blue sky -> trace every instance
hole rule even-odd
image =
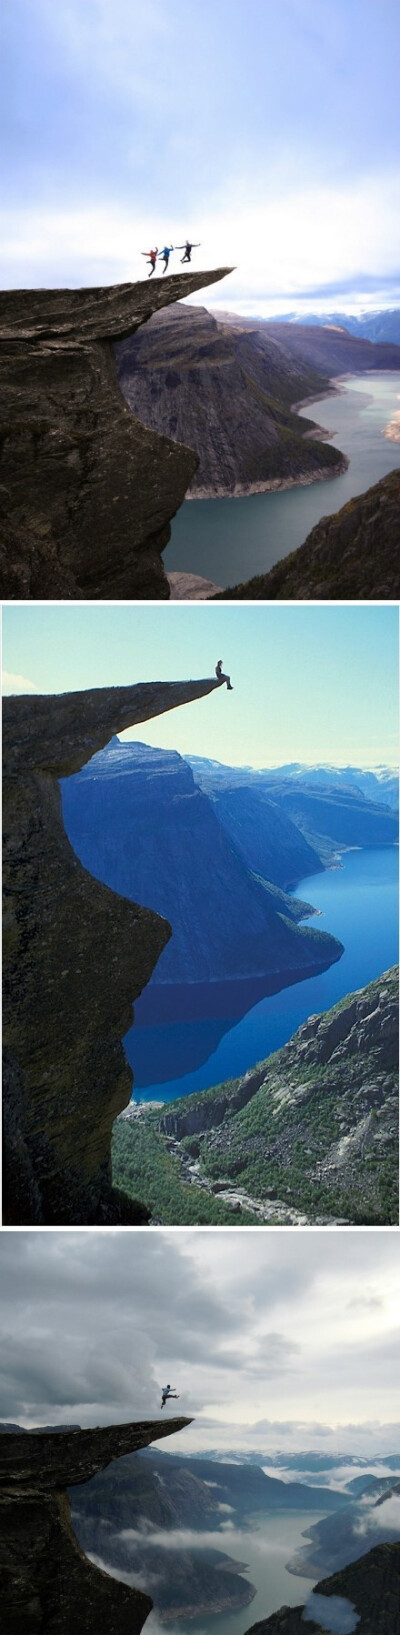
[[[396,0],[292,0],[203,0],[202,10],[186,0],[147,0],[143,7],[124,0],[3,0],[1,53],[3,68],[1,143],[3,155],[1,285],[112,282],[144,274],[139,252],[151,243],[182,242],[187,234],[202,241],[198,265],[235,263],[238,269],[214,301],[248,311],[261,311],[306,296],[366,304],[394,304],[400,300],[398,66],[400,30]]]
[[[392,606],[290,606],[186,604],[170,604],[163,606],[8,605],[3,611],[3,656],[7,691],[55,692],[156,680],[190,679],[211,676],[219,656],[232,675],[233,693],[222,690],[131,731],[129,736],[182,753],[205,755],[231,764],[278,765],[292,760],[364,765],[397,762],[397,694],[398,614]]]

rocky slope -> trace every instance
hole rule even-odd
[[[341,600],[354,597],[361,600],[396,599],[400,596],[400,470],[396,469],[365,493],[352,499],[335,515],[323,518],[313,529],[302,546],[276,565],[270,572],[219,593],[212,600],[230,599],[271,600]]]
[[[0,415],[0,529],[1,595],[5,598],[169,598],[169,586],[163,573],[161,554],[170,537],[170,521],[184,497],[198,461],[191,449],[153,433],[132,416],[123,400],[117,381],[113,342],[132,334],[157,310],[225,276],[227,268],[207,272],[182,274],[148,282],[90,289],[6,291],[0,293],[0,337],[2,376]]]
[[[258,975],[293,980],[293,975],[328,965],[342,954],[341,943],[311,927],[299,927],[297,922],[308,906],[297,902],[271,884],[264,868],[263,879],[255,877],[253,861],[244,860],[219,821],[219,810],[197,786],[187,762],[176,753],[115,741],[63,785],[64,824],[75,851],[89,871],[117,892],[150,905],[172,923],[172,938],[155,969],[153,981],[162,984],[197,984],[247,978]],[[279,826],[284,834],[293,827],[283,814],[273,811],[275,854],[279,859]],[[309,849],[298,835],[298,860]],[[271,825],[269,808],[262,815],[266,832]]]
[[[344,1570],[316,1584],[313,1594],[330,1598],[335,1597],[350,1604],[355,1610],[358,1620],[354,1626],[358,1635],[399,1635],[400,1544],[381,1544]],[[304,1621],[303,1616],[304,1607],[300,1606],[292,1608],[284,1607],[270,1617],[251,1626],[245,1635],[306,1635],[306,1632],[322,1631],[323,1626],[315,1619]],[[345,1627],[342,1623],[336,1622],[336,1629]],[[322,1610],[328,1614],[328,1606]]]
[[[191,496],[244,494],[259,489],[307,481],[341,472],[347,463],[341,453],[324,442],[306,438],[314,422],[299,419],[291,410],[292,403],[322,391],[328,375],[293,357],[280,339],[267,337],[263,330],[242,326],[238,318],[234,328],[219,324],[206,309],[178,305],[172,311],[156,314],[140,335],[116,345],[117,367],[121,388],[130,407],[145,425],[180,442],[189,442],[198,455],[198,467],[187,490]]]
[[[1,1529],[0,1590],[6,1635],[66,1635],[92,1635],[95,1630],[105,1635],[138,1635],[153,1604],[149,1595],[109,1577],[92,1565],[79,1546],[71,1524],[69,1503],[65,1488],[85,1482],[123,1455],[183,1428],[191,1421],[183,1418],[53,1434],[10,1434],[0,1438],[0,1489]]]
[[[140,993],[170,935],[170,927],[155,913],[124,900],[90,877],[80,865],[67,838],[62,819],[59,779],[77,771],[116,731],[211,693],[218,683],[213,679],[193,682],[158,683],[51,696],[12,697],[4,700],[3,869],[5,904],[3,1035],[6,1051],[3,1088],[5,1127],[4,1219],[6,1223],[87,1223],[142,1219],[143,1211],[111,1189],[109,1168],[112,1121],[130,1097],[132,1077],[120,1040],[132,1020],[132,1000]]]
[[[115,1126],[121,1132],[120,1171],[130,1168],[131,1178],[143,1168],[141,1149],[146,1132],[163,1146],[178,1171],[182,1192],[198,1193],[200,1213],[203,1187],[217,1195],[219,1204],[234,1205],[247,1224],[253,1211],[254,1223],[301,1224],[305,1222],[342,1220],[351,1224],[398,1224],[398,972],[394,969],[320,1016],[311,1017],[282,1049],[239,1079],[156,1109],[141,1109],[140,1119]],[[149,1201],[153,1211],[158,1209],[156,1178]],[[145,1182],[140,1195],[147,1201]],[[159,1159],[162,1178],[162,1152]]]

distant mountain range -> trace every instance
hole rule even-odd
[[[320,314],[310,313],[303,315],[298,312],[288,313],[274,316],[273,322],[282,322],[301,325],[307,327],[313,325],[325,328],[338,327],[357,337],[367,339],[373,343],[388,342],[400,343],[400,309],[394,308],[362,313],[358,316],[343,312],[336,312]]]

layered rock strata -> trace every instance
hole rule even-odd
[[[138,907],[94,880],[81,866],[64,832],[58,779],[77,771],[116,732],[212,692],[220,684],[215,679],[191,682],[156,683],[47,697],[15,697],[4,700],[4,881],[5,905],[3,1035],[6,1048],[3,1095],[6,1133],[3,1205],[5,1223],[85,1223],[146,1219],[147,1213],[111,1188],[109,1166],[111,1129],[114,1119],[129,1099],[133,1078],[120,1040],[132,1022],[132,1003],[148,980],[171,931],[168,923],[151,910]]]
[[[3,598],[169,598],[169,588],[160,556],[170,537],[170,521],[182,501],[199,461],[191,450],[149,430],[135,419],[123,400],[117,380],[113,343],[134,333],[156,311],[224,277],[230,268],[201,273],[190,273],[147,282],[89,289],[5,291],[0,294],[0,340],[2,379],[0,413],[0,587]]]
[[[93,1565],[79,1546],[71,1525],[69,1500],[65,1490],[89,1480],[116,1459],[186,1427],[191,1421],[183,1417],[165,1422],[145,1422],[51,1434],[10,1434],[0,1438],[0,1493],[1,1529],[0,1592],[6,1635],[74,1635],[78,1629],[80,1635],[139,1635],[152,1604],[150,1596],[113,1578]]]

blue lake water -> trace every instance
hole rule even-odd
[[[398,851],[394,846],[344,852],[340,867],[299,881],[293,892],[319,910],[322,917],[314,921],[317,928],[333,934],[345,945],[342,957],[326,971],[275,993],[260,997],[260,983],[209,985],[209,1005],[206,989],[169,990],[151,983],[135,1007],[135,1024],[123,1042],[135,1075],[134,1100],[168,1100],[215,1085],[240,1074],[286,1042],[293,1032],[313,1013],[327,1010],[346,994],[373,980],[398,960]]]
[[[185,501],[173,522],[171,541],[164,555],[165,571],[189,571],[210,579],[223,588],[266,571],[301,544],[321,517],[334,513],[352,497],[362,492],[400,464],[400,446],[383,435],[384,429],[400,407],[400,374],[396,372],[372,372],[366,375],[354,375],[342,381],[340,396],[322,398],[300,411],[303,417],[313,419],[333,436],[329,440],[349,458],[350,466],[341,476],[304,486],[240,498]]]

